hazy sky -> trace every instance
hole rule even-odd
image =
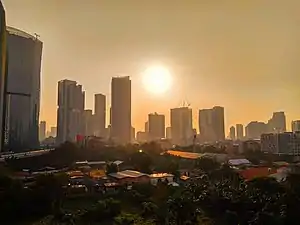
[[[42,67],[41,120],[46,120],[49,125],[56,125],[56,111],[57,81],[67,78],[78,81],[86,91],[86,108],[93,108],[93,94],[98,93],[105,93],[110,105],[110,78],[121,73],[132,76],[133,124],[138,130],[143,129],[148,113],[155,111],[166,114],[167,124],[169,124],[169,108],[179,106],[183,100],[187,100],[193,108],[194,124],[198,127],[198,109],[220,105],[225,107],[226,127],[239,122],[245,124],[252,120],[268,120],[273,111],[284,110],[288,118],[288,127],[291,119],[300,119],[300,0],[160,0],[11,0],[2,0],[7,14],[7,24],[31,32],[40,34],[44,45]],[[163,96],[150,95],[143,87],[140,77],[145,68],[157,64],[162,64],[169,68],[174,78],[173,89]]]

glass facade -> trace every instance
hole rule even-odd
[[[5,148],[10,151],[21,152],[39,147],[39,140],[38,136],[40,101],[40,83],[41,61],[43,44],[38,38],[15,28],[7,27],[8,59],[7,97],[6,118],[6,130],[7,136]]]

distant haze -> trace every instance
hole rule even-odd
[[[169,122],[169,109],[180,105],[183,100],[189,101],[193,109],[194,123],[198,129],[198,109],[220,105],[225,107],[226,128],[235,123],[247,123],[251,120],[266,120],[271,117],[273,111],[285,110],[290,127],[290,120],[300,118],[300,43],[300,23],[300,0],[231,0],[226,1],[210,0],[105,0],[2,0],[6,9],[8,25],[16,27],[30,33],[39,33],[44,44],[42,67],[42,98],[40,119],[47,121],[49,126],[56,125],[57,81],[66,78],[78,81],[86,91],[86,108],[93,108],[93,95],[98,92],[107,95],[108,104],[110,104],[110,87],[111,77],[121,73],[132,77],[132,122],[137,131],[143,129],[148,113],[155,112],[166,114],[167,126]],[[169,69],[173,77],[173,85],[171,90],[162,96],[152,95],[143,89],[140,73],[153,64],[162,64]]]

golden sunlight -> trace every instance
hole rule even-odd
[[[154,94],[160,94],[164,93],[169,90],[172,84],[172,77],[168,69],[164,67],[160,66],[152,66],[154,67],[150,67],[144,72],[143,77],[143,83],[146,90]]]

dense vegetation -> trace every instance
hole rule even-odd
[[[207,225],[211,224],[230,225],[234,224],[269,225],[298,224],[298,209],[300,205],[300,175],[291,174],[284,183],[279,183],[271,178],[261,178],[246,182],[240,178],[238,174],[226,165],[221,165],[209,159],[204,158],[196,162],[193,166],[195,171],[200,171],[199,175],[178,187],[173,187],[162,181],[155,187],[149,184],[136,184],[130,191],[123,187],[116,192],[103,194],[90,191],[83,195],[75,196],[68,195],[68,178],[63,174],[40,176],[32,186],[25,186],[22,182],[10,178],[4,174],[0,178],[0,198],[1,202],[0,211],[1,224],[33,224],[37,225],[46,224],[76,224],[80,225],[95,224],[135,225],[172,224],[176,225],[197,224]],[[180,166],[179,159],[169,156],[160,156],[159,148],[155,151],[150,151],[155,145],[151,146],[143,146],[143,152],[138,152],[139,147],[131,146],[126,149],[112,148],[110,152],[106,151],[94,153],[100,157],[109,160],[122,159],[135,168],[146,172],[150,170],[167,171],[177,173]],[[42,156],[42,161],[34,162],[33,167],[49,165],[67,166],[76,159],[89,159],[91,152],[85,152],[87,156],[83,157],[82,150],[67,144],[46,156]],[[16,169],[37,159],[11,160],[8,163],[10,169]],[[110,170],[115,171],[115,167],[111,165]]]

